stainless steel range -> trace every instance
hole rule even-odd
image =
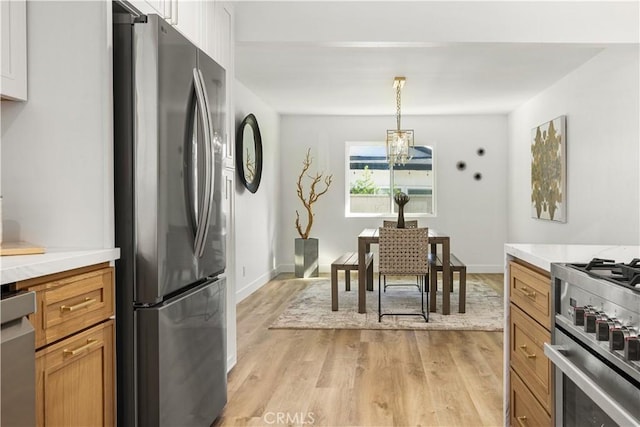
[[[555,415],[555,426],[640,426],[640,260],[635,259],[626,264],[597,258],[586,264],[552,264],[551,269],[553,291],[551,300],[555,315],[552,330],[552,345],[545,344],[545,353],[554,365]]]

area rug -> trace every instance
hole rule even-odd
[[[357,312],[357,282],[352,283],[351,291],[346,292],[342,280],[339,284],[339,311],[331,311],[331,292],[329,280],[318,279],[311,282],[294,297],[288,306],[269,328],[274,329],[382,329],[488,331],[503,331],[503,297],[481,281],[467,279],[466,313],[458,313],[458,287],[456,282],[451,298],[451,315],[441,315],[442,295],[439,289],[437,297],[437,312],[429,312],[429,323],[419,316],[383,316],[382,322],[378,322],[378,291],[367,292],[367,313],[361,314]],[[383,311],[408,312],[419,312],[420,304],[419,293],[416,287],[399,287],[388,289],[383,296]],[[425,307],[428,311],[428,302],[425,294]]]

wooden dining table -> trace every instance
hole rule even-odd
[[[370,245],[379,243],[379,228],[367,228],[362,231],[358,237],[358,313],[366,313],[366,290],[373,291],[373,280],[367,280],[367,272],[365,260],[366,254],[370,252]],[[450,237],[429,228],[429,238],[430,252],[434,258],[438,252],[437,245],[441,245],[442,277],[442,291],[443,297],[442,314],[446,315],[450,314],[450,292],[452,284],[451,281],[450,256]],[[429,309],[432,313],[436,311],[436,292],[431,292],[429,299]],[[438,274],[434,270],[431,274]],[[367,281],[370,285],[367,289]]]

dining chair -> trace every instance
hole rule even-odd
[[[418,221],[416,220],[407,220],[409,221],[405,221],[405,228],[418,228]],[[397,221],[385,220],[383,220],[383,227],[388,227],[397,228]]]
[[[383,220],[383,227],[387,228],[389,227],[393,228],[397,228],[397,221],[387,220]],[[418,220],[409,220],[405,222],[405,228],[418,228]],[[394,286],[407,286],[402,284],[401,285],[389,284],[384,283],[383,292],[386,292],[387,287]],[[416,277],[416,285],[420,290],[421,282],[421,277]]]
[[[382,226],[379,230],[379,264],[378,303],[379,323],[384,315],[420,315],[428,322],[428,314],[425,310],[424,304],[425,292],[428,298],[427,278],[429,273],[428,252],[428,228],[407,228],[401,229]],[[386,285],[388,275],[399,276],[420,276],[420,280],[418,285],[421,303],[421,313],[411,312],[396,312],[382,313],[382,290]],[[414,286],[413,282],[404,286]]]

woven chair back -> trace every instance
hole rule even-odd
[[[428,228],[407,228],[403,229],[383,227],[379,229],[379,273],[385,275],[422,275],[428,273]]]
[[[387,228],[389,227],[393,228],[397,228],[397,221],[385,220],[383,220],[383,227]],[[416,220],[407,220],[409,221],[405,221],[405,228],[418,228],[418,221]]]

